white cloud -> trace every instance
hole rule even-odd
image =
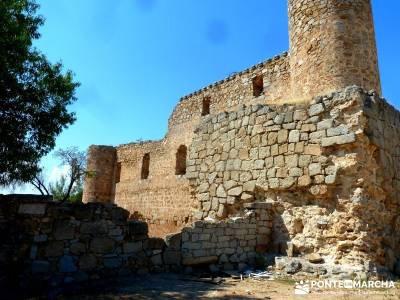
[[[61,166],[54,166],[51,171],[49,176],[48,177],[46,176],[47,179],[49,183],[53,183],[60,179],[62,177],[60,176],[65,176],[67,175],[69,170],[69,166],[65,165]]]

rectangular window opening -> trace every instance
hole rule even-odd
[[[151,154],[147,153],[143,156],[142,162],[141,177],[141,179],[148,179],[149,173],[150,159],[150,155]]]
[[[119,183],[120,182],[121,172],[121,162],[118,162],[116,167],[115,182],[115,183]]]
[[[202,116],[205,116],[210,114],[210,106],[211,98],[208,96],[207,96],[203,98],[202,107]]]
[[[264,86],[263,77],[262,75],[258,75],[252,79],[253,89],[253,96],[258,97],[263,94],[264,90]]]

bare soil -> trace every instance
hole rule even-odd
[[[352,299],[357,300],[389,300],[400,299],[400,286],[398,283],[395,289],[367,290],[329,290],[313,291],[307,295],[295,295],[294,290],[295,282],[291,280],[268,280],[264,279],[260,280],[249,278],[243,280],[230,278],[226,279],[220,284],[200,282],[194,277],[172,274],[157,274],[155,275],[145,275],[141,277],[129,277],[115,280],[111,285],[107,286],[107,292],[76,293],[73,295],[56,297],[58,299],[81,300],[102,299],[100,300],[133,299],[236,299],[242,300],[249,299],[263,299],[284,300],[291,299],[348,300]]]

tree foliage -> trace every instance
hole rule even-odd
[[[5,185],[17,182],[30,182],[40,170],[39,163],[40,159],[55,147],[55,138],[62,130],[75,121],[75,114],[68,112],[67,106],[76,101],[75,92],[79,84],[73,80],[73,75],[71,71],[63,72],[61,63],[51,64],[44,55],[32,46],[32,42],[40,37],[38,30],[45,20],[36,14],[39,6],[32,0],[0,0],[0,185]]]
[[[66,202],[64,201],[73,202],[80,202],[82,201],[83,191],[83,181],[81,180],[77,181],[73,186],[71,190],[68,192],[69,183],[66,177],[67,176],[61,176],[59,180],[58,180],[54,183],[49,185],[50,194],[52,195],[54,200],[57,201]]]

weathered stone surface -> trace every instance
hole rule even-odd
[[[47,261],[33,261],[31,267],[32,272],[33,274],[44,273],[48,273],[50,270],[50,263]]]
[[[181,262],[181,255],[180,251],[170,251],[168,250],[164,252],[163,257],[164,263],[170,265],[179,265]]]
[[[218,260],[218,256],[205,256],[203,257],[196,257],[192,258],[188,257],[183,258],[182,263],[183,265],[187,266],[203,264],[213,264],[217,262]]]
[[[60,256],[61,255],[64,253],[64,242],[62,241],[52,241],[47,244],[45,248],[45,256],[48,257]]]
[[[19,206],[18,212],[19,214],[36,215],[44,215],[46,211],[46,204],[42,203],[24,203]]]
[[[343,135],[324,138],[323,138],[321,142],[322,147],[328,147],[334,145],[340,145],[354,142],[355,140],[355,135],[354,133],[350,133],[350,134]]]
[[[228,191],[228,195],[231,196],[239,196],[242,192],[243,188],[241,187],[236,187],[234,188],[233,188]]]
[[[115,243],[113,239],[107,238],[98,237],[92,239],[90,245],[90,250],[96,253],[102,254],[112,252],[114,249]]]
[[[182,233],[173,233],[175,234],[170,234],[166,236],[165,240],[166,246],[169,250],[180,250],[181,247]]]
[[[224,218],[226,217],[228,213],[225,205],[221,204],[220,203],[217,213],[218,218]]]
[[[46,242],[48,240],[48,236],[46,234],[43,234],[39,235],[35,235],[34,238],[34,242],[40,243],[42,242]]]
[[[78,262],[79,268],[79,269],[84,270],[91,270],[96,268],[97,264],[97,260],[95,256],[90,254],[88,255],[82,255],[79,259],[79,264]]]
[[[72,239],[74,236],[75,232],[75,228],[73,224],[73,223],[68,220],[60,220],[62,221],[57,221],[55,225],[54,234],[56,240],[63,240]]]
[[[291,130],[289,133],[289,135],[288,139],[289,143],[295,143],[300,141],[300,131],[298,130]]]
[[[107,222],[104,220],[100,220],[102,221],[94,222],[84,222],[81,224],[80,231],[81,233],[88,234],[96,235],[101,234],[106,234],[108,231]]]
[[[317,253],[313,253],[306,256],[307,260],[311,263],[322,263],[324,261],[322,257],[318,254]]]
[[[74,243],[70,246],[70,250],[72,254],[78,255],[86,252],[86,245],[83,243],[81,243],[77,242],[79,243]]]
[[[285,269],[284,269],[287,274],[294,274],[301,270],[302,264],[298,261],[292,260],[294,261],[290,261],[285,267]]]
[[[322,103],[318,103],[318,104],[313,105],[309,108],[308,112],[309,116],[314,116],[319,114],[323,112],[324,110],[323,104]]]
[[[58,267],[60,272],[63,273],[70,273],[75,272],[77,271],[77,267],[73,257],[68,255],[64,255],[59,261]]]
[[[216,196],[222,198],[226,197],[227,195],[222,185],[219,185],[216,192]]]
[[[141,251],[143,249],[143,245],[142,241],[139,241],[135,242],[125,242],[123,245],[123,252],[126,253],[133,253]]]
[[[104,263],[104,267],[109,269],[113,269],[118,268],[122,265],[122,259],[119,257],[111,257],[109,258],[105,258],[103,262]]]
[[[148,231],[148,227],[147,223],[139,221],[129,221],[129,233],[132,235],[147,235]]]
[[[319,174],[323,173],[322,172],[322,168],[320,163],[313,163],[309,165],[309,175],[312,176]]]
[[[153,255],[150,259],[152,263],[152,264],[157,265],[162,265],[163,263],[162,259],[162,255],[160,254],[155,254],[157,255]]]
[[[164,249],[165,245],[165,241],[161,238],[148,238],[144,243],[144,247],[147,249],[157,250]]]

